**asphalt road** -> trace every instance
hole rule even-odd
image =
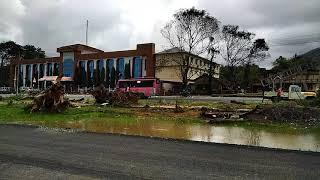
[[[192,96],[188,97],[176,96],[153,96],[148,99],[157,99],[174,100],[181,100],[200,101],[206,101],[210,102],[211,101],[226,102],[230,102],[231,100],[236,101],[248,103],[257,103],[262,102],[262,98],[260,97],[229,97],[219,96],[215,97],[209,96]],[[91,95],[84,95],[78,94],[80,95],[74,94],[66,94],[66,97],[72,100],[75,100],[83,98],[93,98],[93,96]],[[5,97],[10,97],[16,95],[14,94],[0,94],[0,96]],[[270,101],[266,99],[265,99],[264,101]]]
[[[218,96],[214,97],[210,96],[192,96],[188,97],[176,96],[155,96],[150,98],[151,99],[157,99],[176,100],[180,100],[199,101],[206,101],[208,102],[213,101],[226,102],[235,101],[249,103],[260,103],[262,102],[262,98],[260,97],[236,97]],[[268,101],[266,98],[264,101]]]
[[[60,130],[9,125],[0,125],[0,179],[116,179],[320,179],[320,153],[276,150],[262,148],[230,145],[214,144],[184,141],[179,141],[119,135],[72,132]]]

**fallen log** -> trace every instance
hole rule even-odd
[[[207,108],[202,108],[201,111],[200,116],[205,120],[211,123],[217,122],[234,121],[241,121],[244,119],[240,116],[244,113],[233,112],[221,111],[217,111],[211,110]]]

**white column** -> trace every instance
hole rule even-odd
[[[47,63],[45,63],[44,68],[44,76],[47,76]],[[44,89],[46,89],[46,81],[44,81]]]
[[[14,88],[16,91],[17,86],[16,88],[17,82],[17,68],[18,70],[17,66],[18,68],[17,64],[14,68],[15,72],[14,70]]]
[[[94,64],[94,68],[93,68],[95,71],[97,64],[97,60],[93,60]]]
[[[39,85],[39,80],[40,68],[40,64],[37,64],[37,83],[38,81],[37,86],[38,90],[40,86]]]
[[[85,70],[87,74],[87,66],[88,60],[83,61],[85,62]]]
[[[146,75],[146,57],[143,57],[142,60],[142,68],[141,66],[142,70],[142,77],[145,77]]]
[[[93,60],[93,67],[94,65],[93,72],[93,90],[96,82],[94,81],[96,80],[95,77],[94,70],[97,70],[97,60]]]
[[[25,87],[25,82],[26,84],[25,80],[26,82],[26,65],[22,65],[22,69],[23,73],[22,71],[23,76],[22,74],[23,78],[23,87]]]
[[[135,58],[131,58],[129,59],[130,67],[130,73],[132,78],[134,78],[133,65],[133,59]]]
[[[30,64],[30,87],[32,87],[33,83],[33,77],[32,79],[33,71],[33,64]]]
[[[104,81],[106,81],[106,76],[107,68],[107,64],[105,59],[103,59],[103,66],[105,71],[104,72],[105,76],[104,77]]]
[[[44,76],[47,76],[47,63],[45,63],[44,66]]]

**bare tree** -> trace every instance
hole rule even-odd
[[[259,39],[253,40],[255,35],[255,34],[243,30],[239,30],[239,26],[233,25],[225,25],[222,30],[221,37],[220,52],[222,56],[226,63],[227,67],[229,71],[233,87],[235,90],[236,82],[236,76],[235,72],[237,66],[244,65],[249,65],[254,63],[260,61],[264,60],[268,55],[267,51],[270,49],[264,39]]]
[[[208,51],[211,42],[210,38],[213,34],[218,33],[219,27],[219,21],[215,18],[211,16],[204,10],[200,10],[193,8],[189,9],[184,9],[180,10],[174,15],[174,19],[165,25],[165,27],[161,31],[163,37],[169,42],[171,50],[173,48],[177,49],[180,55],[180,58],[173,58],[169,60],[165,58],[158,60],[157,64],[161,67],[165,66],[166,64],[174,62],[178,69],[179,77],[181,77],[182,82],[185,89],[188,83],[188,81],[197,73],[197,69],[193,69],[195,61],[191,61],[191,55],[200,55]]]

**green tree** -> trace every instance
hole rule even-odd
[[[23,59],[27,59],[44,58],[45,56],[45,51],[44,51],[40,48],[38,48],[32,45],[28,45],[22,46],[18,44],[13,41],[8,41],[0,43],[0,51],[1,67],[9,63],[10,58],[16,57],[19,56],[23,58]]]
[[[22,56],[23,52],[23,50],[22,46],[18,44],[13,41],[8,41],[0,43],[0,57],[1,63],[0,67],[4,67],[3,66],[8,64],[10,60],[10,58],[17,56]]]
[[[269,48],[267,44],[264,39],[253,39],[255,35],[253,33],[243,30],[239,30],[239,26],[233,25],[225,25],[222,30],[221,39],[220,53],[222,57],[225,61],[227,65],[228,70],[227,72],[231,74],[228,77],[231,79],[227,79],[231,82],[232,89],[237,90],[237,84],[236,79],[237,75],[236,72],[238,66],[243,66],[248,67],[256,62],[264,60],[268,56],[268,52]]]
[[[290,60],[285,58],[286,57],[279,56],[273,63],[273,70],[278,71],[280,71],[288,69],[291,65],[291,64]]]
[[[27,45],[23,46],[23,58],[26,59],[30,59],[45,58],[45,50],[44,52],[41,48],[37,47],[33,46],[35,45]]]

